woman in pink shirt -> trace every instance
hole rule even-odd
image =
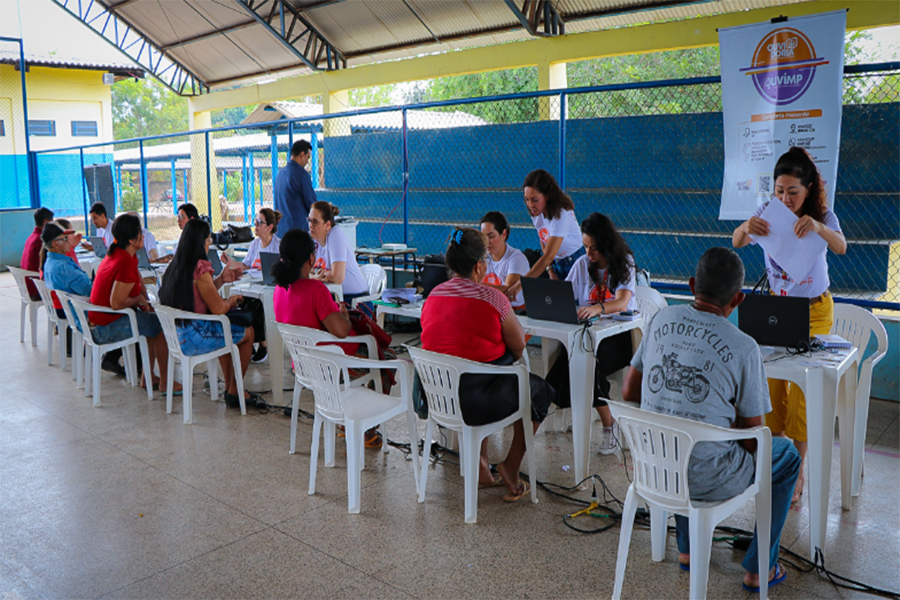
[[[218,277],[213,278],[213,269],[207,257],[211,240],[209,223],[199,219],[191,219],[186,223],[173,259],[167,269],[159,295],[162,304],[181,310],[205,314],[226,314],[242,301],[240,294],[223,300],[218,290],[223,283],[234,280],[234,270],[224,269]],[[185,320],[177,327],[179,343],[185,355],[196,356],[224,347],[225,341],[221,323],[203,320]],[[254,328],[230,324],[232,342],[238,345],[243,375],[248,370],[254,337]],[[225,401],[229,408],[236,408],[240,406],[232,360],[229,355],[222,355],[219,360],[226,386]],[[255,404],[256,397],[245,391],[245,401]]]

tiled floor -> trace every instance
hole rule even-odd
[[[318,469],[317,494],[307,495],[311,421],[301,420],[297,455],[288,456],[289,420],[279,412],[242,416],[201,392],[202,377],[195,377],[194,425],[183,426],[180,400],[173,415],[166,415],[163,397],[152,400],[120,379],[104,373],[102,406],[95,409],[66,373],[46,365],[44,318],[41,314],[37,349],[18,341],[18,295],[10,274],[0,274],[0,346],[7,372],[0,382],[0,598],[251,598],[303,597],[322,598],[608,598],[612,592],[619,528],[588,536],[565,527],[563,516],[581,507],[539,489],[539,502],[502,503],[503,488],[481,490],[477,525],[463,523],[463,487],[457,466],[443,462],[430,471],[426,504],[417,504],[411,465],[396,448],[383,456],[367,450],[360,515],[347,514],[344,448],[338,445],[336,469]],[[840,574],[881,588],[900,589],[900,404],[872,401],[862,493],[849,512],[840,508],[839,453],[835,450],[826,552],[827,567]],[[689,577],[677,568],[674,536],[670,535],[665,562],[651,562],[648,530],[636,529],[623,593],[630,598],[687,598]],[[545,425],[536,438],[539,480],[565,485],[572,484],[571,434],[553,432]],[[709,582],[709,597],[754,597],[740,589],[742,555],[723,542],[713,548]],[[862,596],[837,589],[819,576],[790,569],[787,581],[770,592],[774,598],[829,598]],[[591,466],[620,500],[627,490],[626,467],[615,458],[594,455]],[[805,498],[788,519],[782,544],[806,557],[808,512]],[[252,366],[247,380],[249,389],[267,390],[268,368]],[[388,438],[406,443],[405,422],[399,418],[387,426]],[[747,529],[752,525],[751,506],[726,523]],[[502,457],[508,436],[494,441],[493,456]],[[598,521],[582,516],[579,526],[593,528]],[[312,397],[304,392],[301,404],[310,410]],[[587,500],[590,490],[571,493]],[[539,367],[539,353],[531,355],[534,368]]]

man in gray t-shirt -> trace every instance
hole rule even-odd
[[[743,264],[733,249],[711,248],[699,260],[696,277],[689,280],[695,298],[693,304],[665,308],[654,316],[632,361],[623,390],[623,398],[640,403],[642,409],[730,428],[749,428],[761,425],[763,415],[771,411],[765,371],[756,342],[729,322],[727,318],[743,299],[742,287],[744,276]],[[752,483],[755,472],[755,440],[698,443],[693,449],[688,467],[688,483],[692,501],[721,501],[738,495]],[[782,528],[786,519],[800,465],[800,457],[793,445],[785,438],[774,438],[772,461],[772,523],[770,557],[770,585],[784,580],[784,568],[776,565]],[[751,590],[759,587],[756,533],[743,562],[745,570],[744,587]],[[685,567],[690,561],[687,518],[675,516],[680,563]]]

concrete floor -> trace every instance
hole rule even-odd
[[[180,399],[169,416],[159,394],[152,402],[122,379],[103,373],[102,406],[97,409],[57,366],[46,366],[45,318],[40,313],[38,348],[18,341],[18,293],[10,274],[0,274],[0,344],[8,371],[0,382],[0,598],[359,598],[610,598],[613,586],[619,527],[591,536],[567,529],[562,517],[581,506],[539,490],[539,502],[502,503],[503,487],[480,491],[477,525],[463,522],[463,485],[456,465],[442,462],[431,470],[425,504],[417,504],[411,464],[397,448],[383,456],[367,450],[367,468],[362,474],[362,513],[347,514],[344,446],[338,444],[336,469],[318,468],[317,495],[307,496],[311,421],[301,419],[297,455],[288,455],[289,420],[280,412],[242,416],[202,392],[202,375],[195,376],[194,425],[183,426]],[[830,497],[826,565],[838,574],[879,587],[900,591],[900,404],[873,400],[868,424],[866,465],[861,494],[850,511],[841,511],[837,443]],[[635,529],[623,594],[630,598],[687,598],[690,578],[677,568],[674,535],[670,534],[664,563],[651,562],[648,530]],[[539,480],[565,485],[573,484],[571,434],[553,432],[546,425],[535,438]],[[709,597],[756,597],[741,590],[741,554],[718,542],[713,549],[709,581]],[[787,581],[770,591],[773,598],[847,598],[863,594],[839,590],[815,574],[790,569]],[[807,557],[808,512],[805,496],[789,517],[781,543]],[[628,485],[625,466],[615,458],[592,455],[591,468],[622,501]],[[268,389],[268,368],[252,365],[246,383],[251,390]],[[387,425],[388,438],[406,443],[405,421],[400,417]],[[752,505],[725,523],[747,529],[752,527]],[[510,433],[493,441],[492,458],[502,458]],[[593,528],[600,521],[581,516],[579,526]],[[304,391],[302,407],[312,411],[312,396]],[[539,351],[532,349],[533,368],[540,368]],[[571,492],[584,500],[590,490]]]

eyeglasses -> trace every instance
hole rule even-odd
[[[268,225],[267,221],[263,219],[257,219],[254,221],[254,225],[259,226],[263,226]]]
[[[313,218],[308,218],[307,220],[308,224],[312,225],[316,225],[322,222],[317,219]]]
[[[53,239],[51,243],[62,242],[68,242],[68,238],[69,234],[65,234],[63,235]]]

